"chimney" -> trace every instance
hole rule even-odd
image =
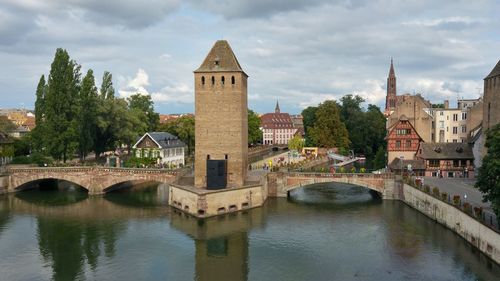
[[[449,109],[449,100],[444,100],[444,109]]]

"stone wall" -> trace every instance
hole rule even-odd
[[[210,191],[196,188],[171,184],[169,191],[169,205],[197,217],[208,217],[262,206],[266,199],[268,194],[267,187],[264,185],[244,186],[246,187]]]
[[[500,264],[500,234],[491,229],[453,206],[446,203],[404,183],[402,190],[400,199],[405,203],[455,232],[496,262]]]

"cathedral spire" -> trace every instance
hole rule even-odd
[[[397,97],[395,96],[397,95],[396,90],[396,79],[393,62],[393,58],[391,56],[391,61],[389,74],[387,80],[387,91],[386,102],[385,111],[386,115],[390,115],[391,112],[395,110]]]
[[[280,109],[278,100],[277,100],[275,109],[275,113],[280,113]]]

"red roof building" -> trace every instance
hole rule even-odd
[[[277,101],[276,107],[274,113],[267,113],[261,116],[261,126],[263,133],[263,145],[284,144],[288,144],[289,139],[293,138],[298,128],[295,127],[291,117],[288,113],[280,113],[279,103]]]
[[[388,136],[386,138],[387,142],[388,158],[388,163],[390,163],[396,158],[398,158],[406,160],[410,160],[414,159],[420,143],[422,139],[405,115],[402,115],[398,122],[393,125],[389,130]]]

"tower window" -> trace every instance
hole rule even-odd
[[[202,76],[201,81],[202,85],[205,85],[205,78],[206,77]]]
[[[224,86],[225,83],[225,78],[226,77],[222,76],[221,81]]]
[[[212,85],[216,84],[215,83],[215,78],[213,75],[211,78]]]
[[[231,78],[231,84],[233,84],[234,86],[235,82],[235,78],[233,75]]]

